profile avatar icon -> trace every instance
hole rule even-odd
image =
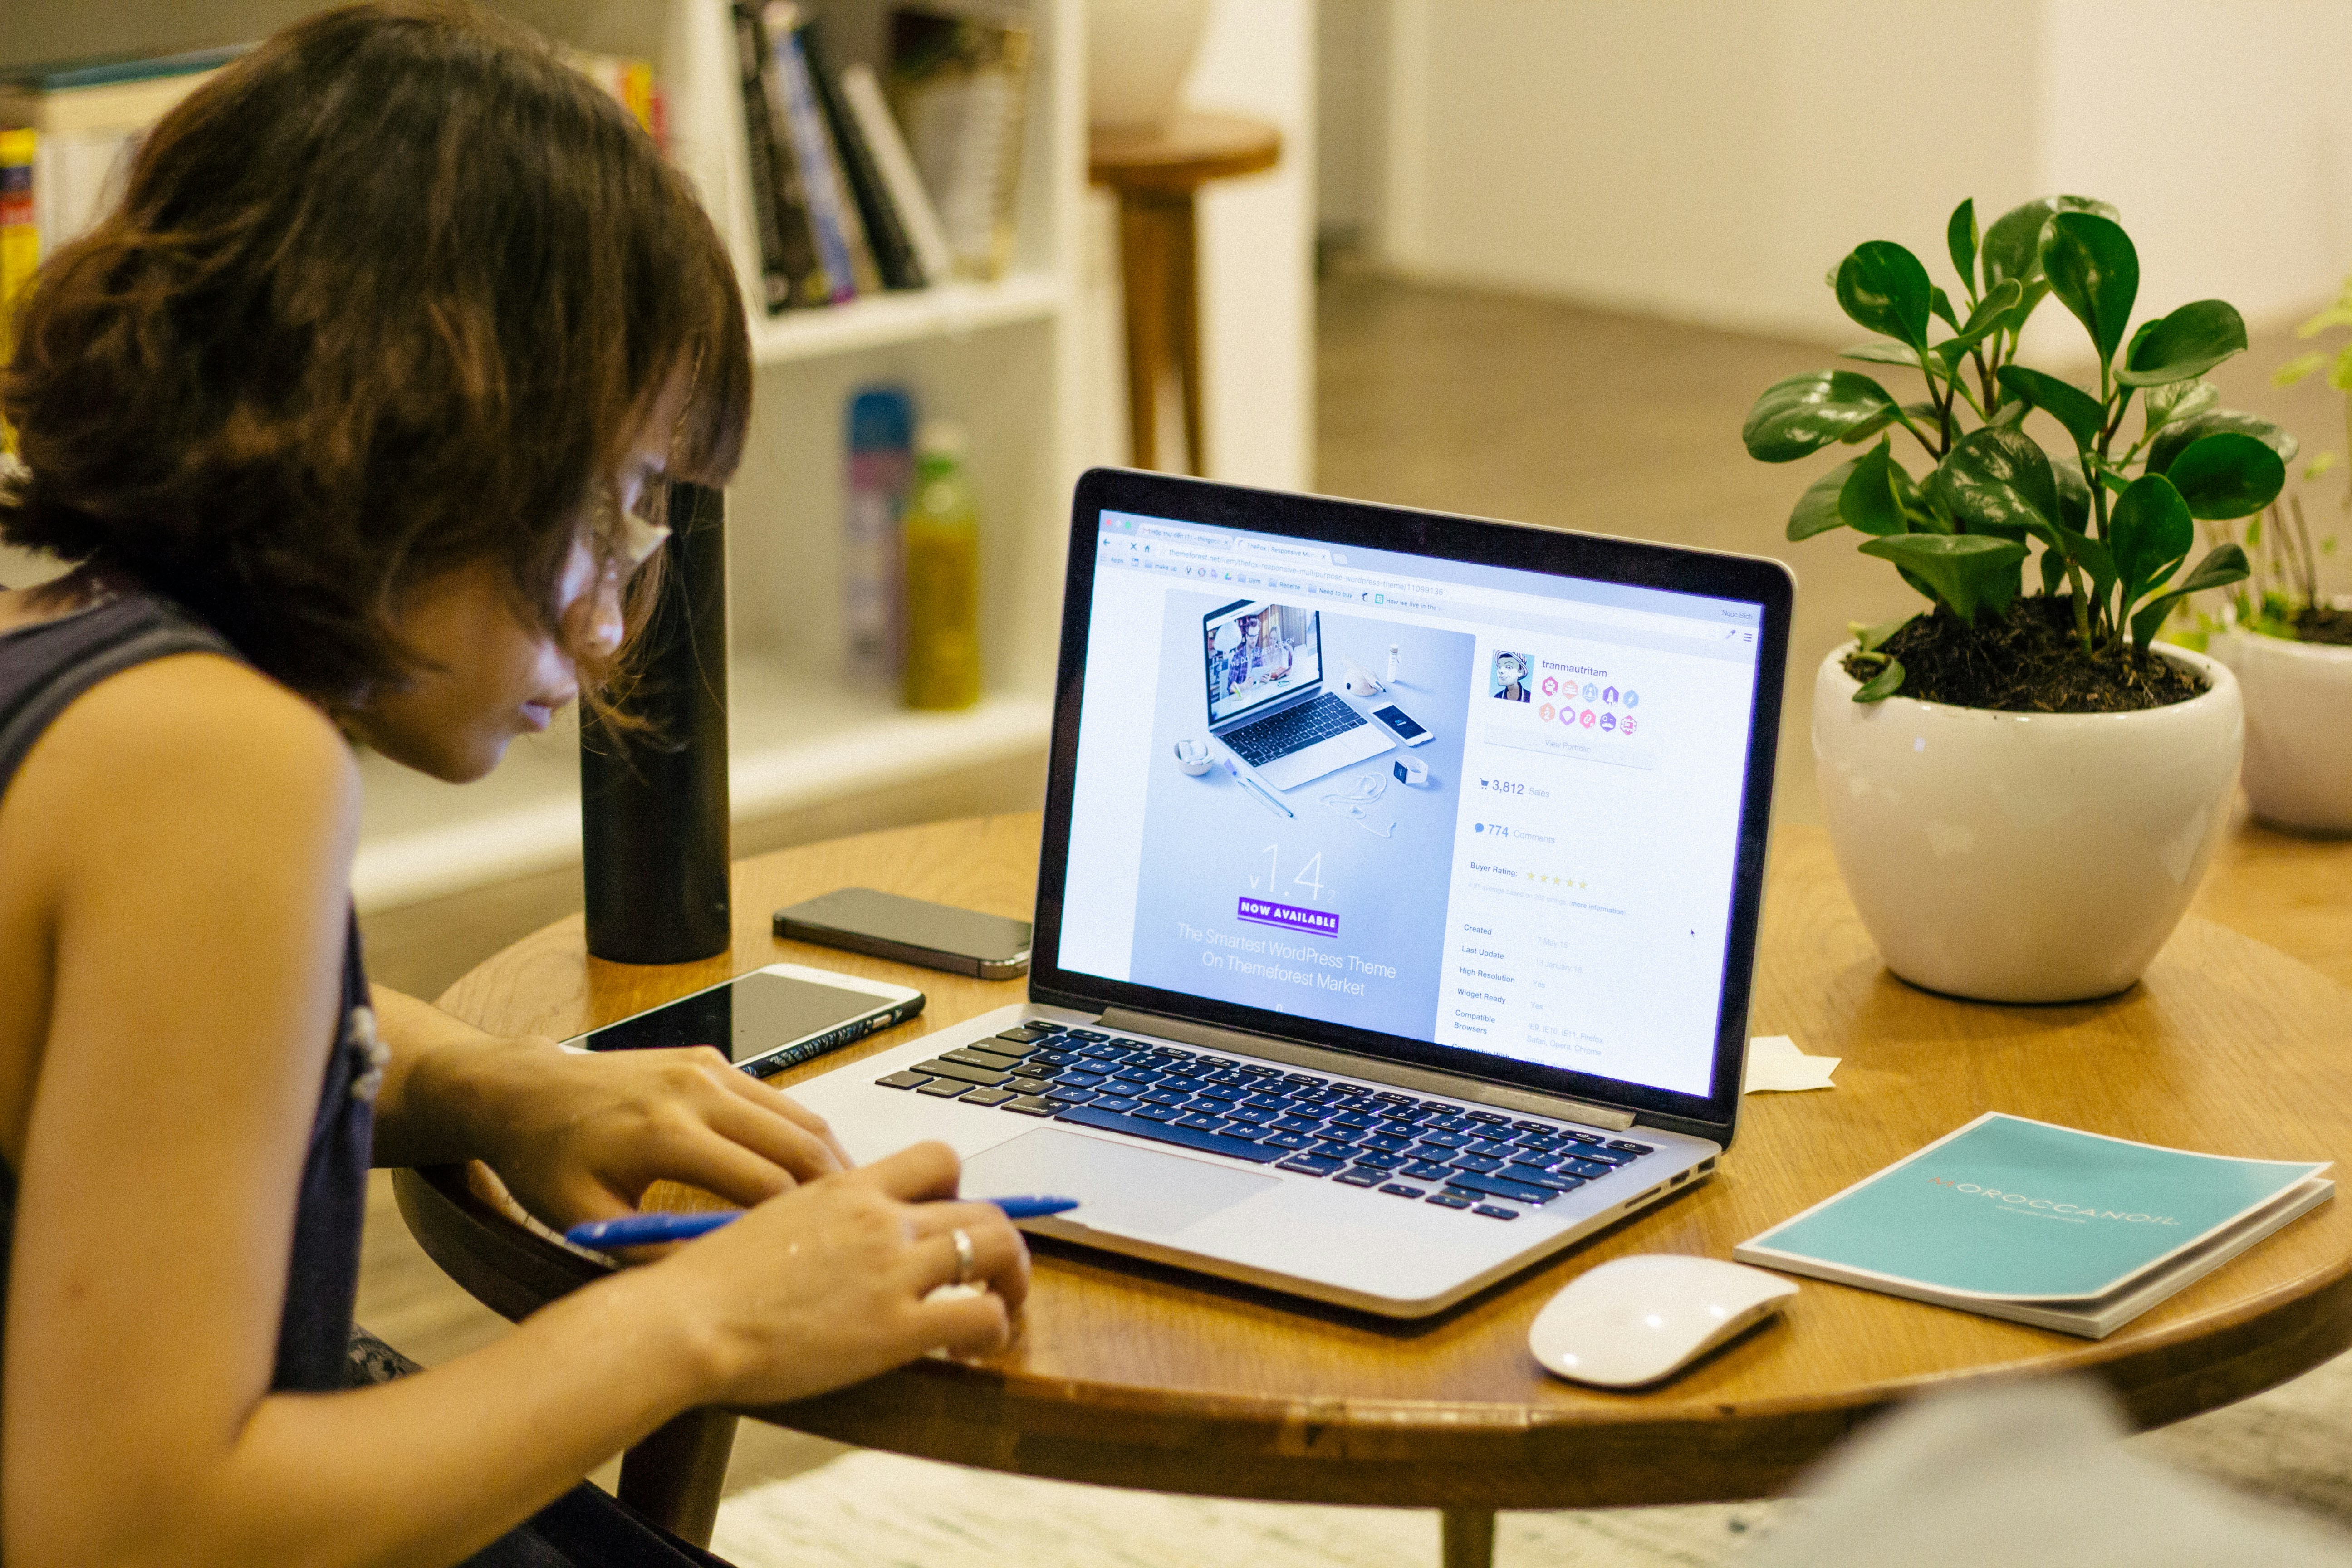
[[[1490,695],[1496,699],[1528,703],[1531,696],[1527,681],[1532,663],[1526,654],[1499,650],[1494,655]]]

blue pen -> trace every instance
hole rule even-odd
[[[685,1213],[645,1213],[608,1221],[583,1223],[565,1231],[564,1239],[572,1245],[593,1248],[622,1247],[688,1240],[716,1229],[740,1216],[741,1209]],[[1080,1206],[1080,1199],[1055,1196],[1015,1196],[983,1200],[1002,1209],[1008,1218],[1018,1220],[1063,1213]]]

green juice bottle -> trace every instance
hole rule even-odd
[[[960,427],[934,421],[924,426],[919,436],[914,485],[902,522],[904,602],[903,698],[909,708],[954,710],[973,705],[980,697],[978,517],[963,460],[964,440]]]

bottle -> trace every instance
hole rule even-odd
[[[913,404],[905,391],[893,385],[860,389],[849,405],[842,584],[846,667],[850,679],[887,684],[898,678],[900,652],[901,555],[900,526],[913,477]]]
[[[964,465],[964,440],[961,428],[940,422],[926,422],[918,437],[914,489],[903,517],[905,656],[901,688],[907,706],[919,709],[961,709],[976,702],[980,694],[980,657],[978,626],[978,518]]]

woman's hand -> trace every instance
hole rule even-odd
[[[555,1228],[632,1214],[648,1184],[665,1179],[687,1183],[747,1207],[853,1164],[823,1120],[780,1091],[735,1068],[718,1049],[700,1047],[588,1054],[551,1049],[531,1051],[528,1075],[499,1074],[505,1090],[475,1116],[477,1152],[531,1214]]]
[[[992,1204],[954,1202],[961,1163],[946,1145],[927,1142],[856,1171],[831,1174],[761,1204],[740,1219],[625,1277],[631,1287],[652,1287],[663,1300],[685,1308],[710,1357],[711,1403],[780,1404],[859,1382],[934,1349],[971,1355],[1000,1348],[1010,1339],[1011,1314],[1028,1294],[1029,1256],[1023,1237]],[[971,1282],[985,1290],[931,1298],[932,1291],[959,1279],[958,1229],[971,1243]]]

